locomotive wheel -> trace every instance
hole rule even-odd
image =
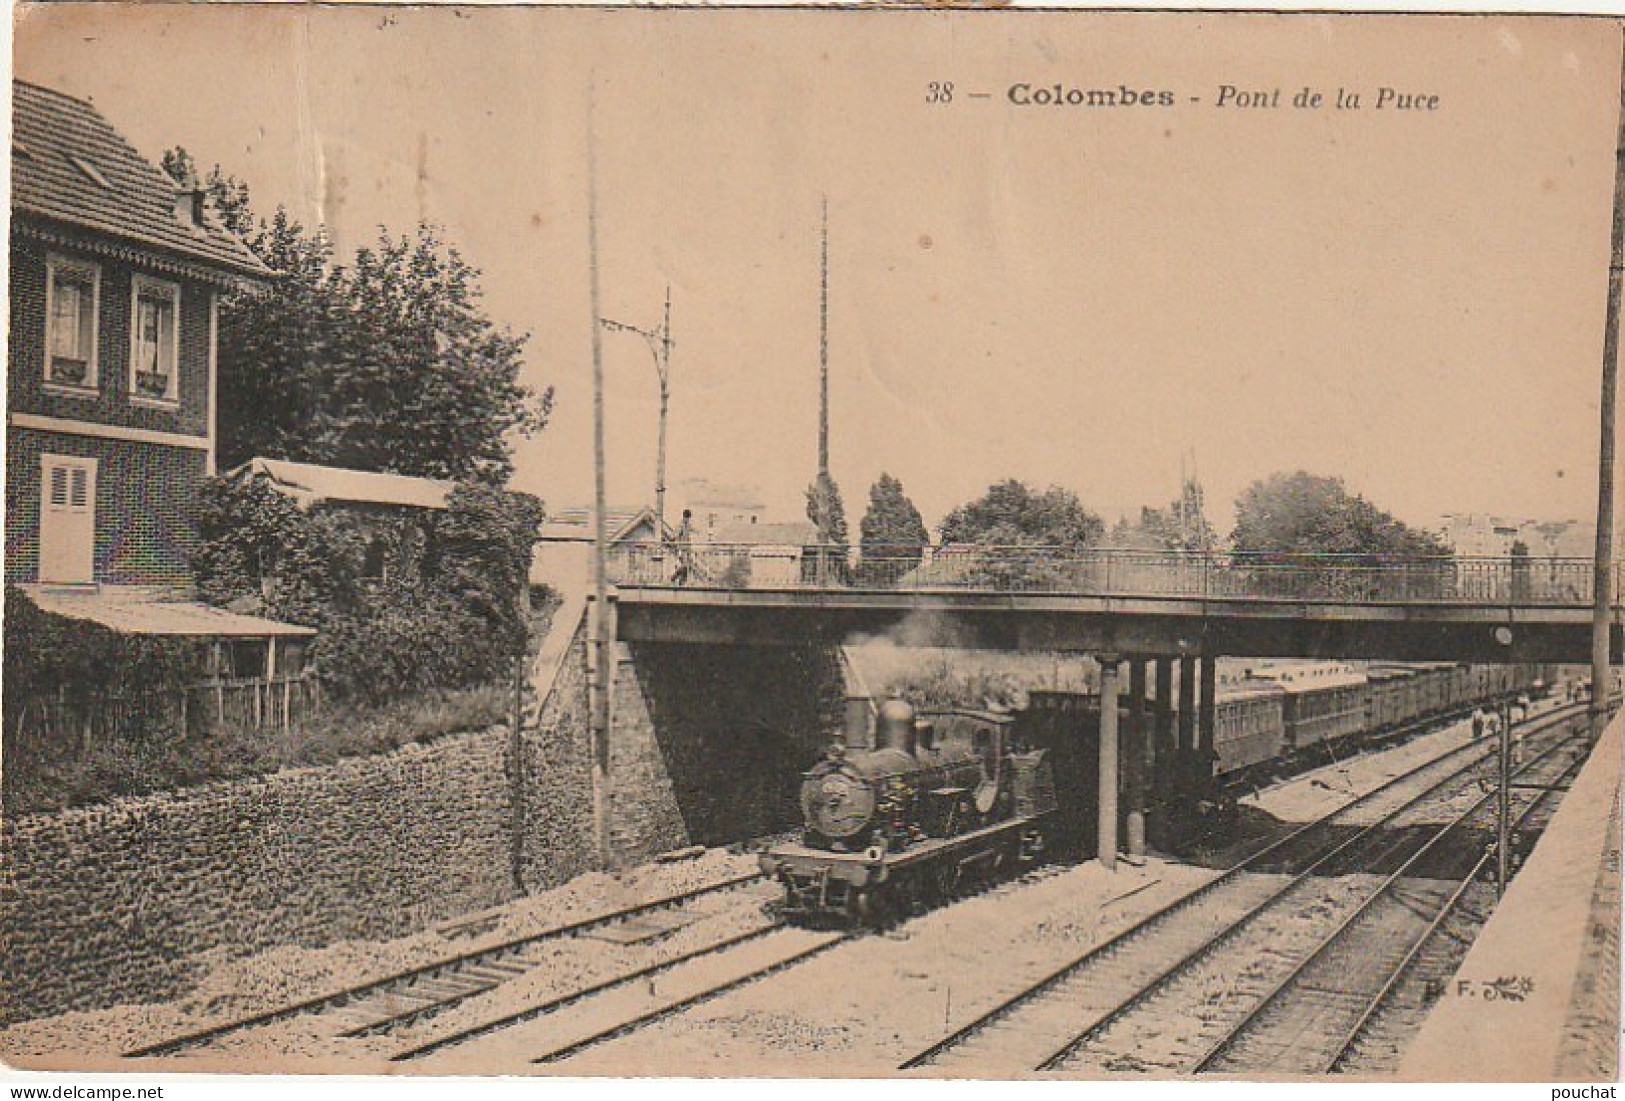
[[[891,890],[894,915],[899,916],[911,915],[920,912],[922,905],[920,879],[915,873],[909,872],[892,881]]]
[[[888,908],[885,889],[878,887],[854,890],[849,901],[849,912],[855,927],[873,929],[880,928],[885,921]]]
[[[849,912],[854,925],[861,927],[869,925],[872,921],[874,910],[874,902],[871,893],[868,889],[859,889],[853,891],[849,901]]]

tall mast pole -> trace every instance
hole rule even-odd
[[[1597,525],[1594,562],[1593,601],[1591,731],[1594,742],[1602,734],[1612,689],[1610,642],[1612,591],[1612,539],[1614,523],[1615,423],[1622,272],[1625,268],[1625,46],[1622,46],[1620,98],[1608,294],[1602,372]]]
[[[662,326],[657,330],[646,329],[607,318],[599,318],[600,326],[614,331],[631,333],[642,337],[651,352],[657,373],[659,388],[659,402],[657,458],[655,481],[655,508],[658,520],[656,539],[663,542],[665,538],[665,494],[666,488],[665,467],[667,416],[669,401],[669,359],[674,343],[671,338],[671,290],[668,282]]]
[[[656,483],[655,489],[657,518],[656,539],[663,545],[665,540],[666,452],[667,428],[667,416],[669,400],[669,356],[672,345],[671,332],[671,286],[667,283],[662,326],[658,336],[657,367],[659,379],[659,406]]]
[[[829,371],[828,348],[828,228],[827,195],[822,202],[821,252],[820,353],[820,409],[818,449],[818,470],[821,480],[827,481],[829,476]]]
[[[594,77],[588,87],[587,123],[589,272],[593,393],[594,485],[594,549],[592,574],[594,601],[588,626],[592,650],[589,672],[589,720],[592,748],[594,829],[600,867],[610,864],[609,797],[609,637],[606,570],[607,548],[605,428],[599,271]]]

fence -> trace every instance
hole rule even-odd
[[[114,695],[81,695],[62,690],[54,695],[30,696],[7,706],[5,735],[12,750],[26,754],[33,748],[60,755],[66,750],[82,755],[98,744],[125,743],[156,737],[180,738],[221,733],[286,730],[304,723],[320,705],[320,687],[314,676],[305,674],[283,678],[220,679],[185,689]]]
[[[1001,593],[1315,601],[1362,604],[1435,603],[1589,607],[1592,601],[1593,565],[1588,558],[1255,554],[975,545],[871,547],[850,558],[842,548],[821,545],[787,550],[779,545],[623,543],[607,563],[610,583],[630,588],[873,590],[911,592],[974,591]],[[1618,599],[1621,567],[1615,567],[1613,592]]]

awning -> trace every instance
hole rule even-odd
[[[319,502],[329,502],[389,506],[405,506],[444,511],[457,485],[454,481],[382,473],[255,457],[227,473],[237,475],[247,472],[269,478],[276,489],[306,507]]]
[[[286,638],[315,636],[315,629],[264,618],[233,613],[203,603],[165,600],[145,590],[107,586],[78,590],[36,585],[19,586],[40,609],[51,614],[94,622],[121,634],[202,638]]]

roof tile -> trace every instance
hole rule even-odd
[[[164,172],[143,157],[90,103],[24,81],[13,81],[13,121],[12,200],[14,212],[39,215],[168,250],[241,273],[264,276],[270,273],[242,240],[212,220],[204,227],[184,225],[175,213],[176,185]]]

